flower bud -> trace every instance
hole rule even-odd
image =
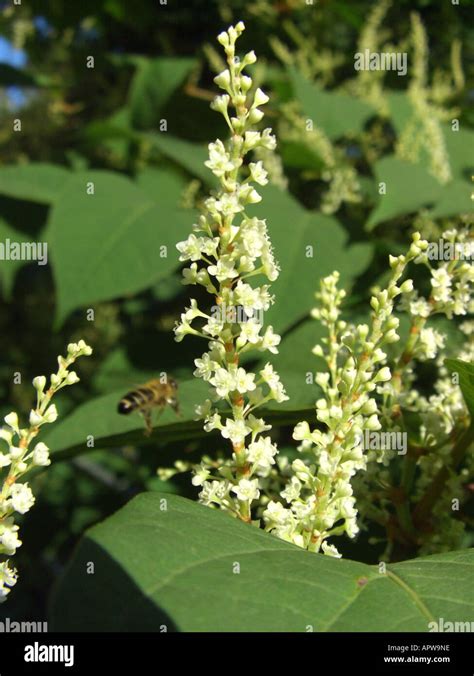
[[[11,412],[11,413],[4,417],[4,421],[16,432],[19,433],[19,422],[17,414],[15,412]]]
[[[44,376],[38,376],[33,379],[33,385],[38,392],[41,393],[43,392],[46,385],[46,377]]]
[[[43,417],[44,418],[44,422],[50,423],[54,422],[57,418],[58,417],[58,413],[55,405],[53,403],[46,411]]]
[[[230,73],[228,69],[226,69],[226,70],[222,72],[214,78],[214,82],[221,88],[227,91],[230,89],[231,81]]]
[[[32,427],[37,427],[41,425],[44,421],[43,416],[36,411],[31,409],[29,417],[29,422]]]
[[[401,293],[408,293],[412,291],[413,291],[413,280],[411,279],[407,279],[401,284],[400,289]]]
[[[14,446],[10,446],[9,451],[10,457],[14,460],[16,460],[22,456],[25,451],[25,449],[18,447]]]
[[[257,88],[254,98],[253,107],[258,107],[268,102],[269,101],[269,97],[265,94],[261,88]]]
[[[380,369],[376,375],[373,379],[373,382],[385,382],[390,380],[392,376],[391,377],[391,372],[389,367],[386,366],[381,369]]]
[[[65,381],[66,385],[71,385],[77,383],[80,379],[75,371],[72,371],[67,374]]]

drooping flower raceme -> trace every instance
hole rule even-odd
[[[175,329],[176,340],[180,341],[187,335],[197,335],[209,341],[209,350],[196,360],[195,376],[207,381],[211,387],[211,398],[198,408],[198,415],[203,418],[206,431],[219,430],[223,438],[232,442],[233,453],[231,461],[210,463],[204,458],[192,481],[202,487],[200,498],[204,504],[216,504],[247,521],[251,519],[251,505],[260,496],[260,479],[270,472],[277,450],[269,436],[261,436],[272,427],[254,415],[256,409],[271,400],[284,401],[287,397],[277,374],[269,363],[257,373],[248,372],[241,365],[241,356],[251,351],[276,353],[280,338],[270,326],[264,328],[262,318],[273,302],[269,283],[254,287],[249,281],[258,275],[275,282],[280,271],[274,257],[265,220],[247,214],[247,208],[262,199],[256,187],[267,184],[267,173],[261,161],[244,163],[248,153],[258,149],[275,149],[276,141],[269,127],[257,132],[255,126],[264,118],[261,108],[269,99],[260,88],[252,93],[252,79],[243,72],[247,65],[255,63],[256,57],[253,50],[240,59],[235,55],[235,44],[245,25],[241,22],[217,36],[225,51],[228,67],[214,79],[224,93],[214,100],[212,108],[222,114],[230,130],[230,140],[225,143],[218,139],[209,145],[209,159],[205,164],[219,180],[219,190],[205,201],[205,210],[187,239],[177,245],[181,260],[190,263],[183,271],[184,283],[203,286],[215,299],[211,312],[202,311],[194,298]],[[224,418],[217,405],[224,401],[230,408],[230,414]]]
[[[31,445],[45,423],[53,423],[58,417],[56,406],[50,402],[54,394],[63,387],[77,383],[79,378],[75,371],[68,370],[79,356],[92,354],[92,349],[82,341],[68,345],[66,357],[58,356],[58,372],[51,375],[49,386],[46,390],[46,376],[38,376],[32,381],[37,393],[36,407],[30,411],[28,426],[21,429],[18,416],[14,411],[4,417],[6,425],[0,429],[0,476],[5,475],[0,493],[0,558],[14,556],[17,549],[22,543],[18,536],[19,527],[15,523],[15,514],[24,514],[30,510],[36,500],[27,482],[19,483],[19,479],[34,467],[46,466],[50,464],[49,449],[42,441]],[[4,601],[10,590],[17,580],[17,572],[9,566],[9,560],[0,563],[0,602]]]

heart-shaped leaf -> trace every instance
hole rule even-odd
[[[170,494],[147,493],[139,495],[113,516],[87,532],[65,573],[52,602],[51,619],[53,631],[172,631],[291,631],[298,632],[359,631],[430,631],[438,621],[471,621],[474,613],[473,550],[464,550],[393,564],[382,568],[307,552],[232,518],[226,514]]]

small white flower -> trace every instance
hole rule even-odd
[[[195,474],[192,479],[192,485],[197,486],[202,486],[208,480],[210,476],[210,472],[208,468],[202,463],[199,467],[195,468]]]
[[[254,131],[246,131],[244,137],[244,151],[246,152],[256,147],[259,143],[261,139],[261,133]]]
[[[242,501],[252,501],[258,499],[260,492],[258,486],[259,484],[257,479],[250,480],[246,479],[241,479],[237,485],[232,487],[230,490],[236,494],[238,499]]]
[[[251,180],[254,181],[260,185],[265,186],[268,182],[267,173],[263,166],[263,163],[260,161],[256,163],[250,163],[249,167]]]
[[[271,133],[272,131],[269,127],[263,130],[261,137],[261,145],[265,148],[269,150],[274,150],[276,147],[276,137]]]
[[[19,528],[14,523],[12,518],[8,518],[0,528],[0,546],[3,546],[5,555],[11,556],[15,554],[17,549],[21,546],[22,542],[18,537],[18,532]]]
[[[0,563],[0,603],[4,602],[9,592],[11,587],[15,586],[17,579],[17,574],[16,570],[9,568],[7,561]]]
[[[241,367],[236,370],[235,376],[235,388],[239,393],[244,394],[251,391],[255,390],[256,386],[254,380],[256,375],[252,373],[248,373]]]
[[[270,430],[272,427],[271,425],[266,423],[262,418],[258,419],[252,414],[250,414],[247,419],[247,423],[250,429],[254,436],[262,433],[262,432]]]
[[[214,413],[207,416],[205,420],[204,429],[207,433],[215,429],[222,430],[222,426],[221,417],[216,411]]]
[[[247,457],[248,461],[254,464],[256,473],[264,476],[275,462],[274,456],[277,454],[278,450],[276,446],[271,441],[270,437],[263,437],[249,444]]]
[[[325,540],[322,544],[322,550],[324,554],[337,558],[341,558],[341,554],[338,552],[337,548],[333,545],[328,544]]]
[[[251,432],[250,428],[246,425],[244,420],[235,420],[228,418],[225,423],[225,427],[222,428],[221,433],[224,438],[230,439],[233,444],[241,444],[244,440],[247,435]]]
[[[232,279],[238,276],[238,272],[235,268],[235,264],[234,261],[227,257],[221,257],[217,262],[217,264],[215,265],[208,266],[207,270],[210,275],[216,277],[219,282],[225,281],[229,279]]]
[[[195,408],[195,413],[197,417],[197,419],[203,419],[210,415],[212,408],[212,403],[208,398],[204,403],[196,405]]]
[[[231,160],[229,153],[226,150],[223,143],[218,138],[214,143],[210,143],[208,147],[209,149],[209,160],[204,163],[218,177],[222,177],[225,173],[230,172],[236,167]]]
[[[195,359],[194,362],[197,367],[193,374],[195,377],[199,377],[206,381],[210,381],[215,371],[219,366],[217,362],[211,360],[209,353],[204,353],[201,358]]]
[[[431,276],[432,294],[434,299],[439,302],[445,303],[450,301],[452,280],[448,271],[445,267],[441,267],[432,271]]]
[[[223,193],[218,200],[215,201],[215,209],[223,215],[227,217],[232,217],[236,214],[244,210],[244,206],[240,202],[237,194],[233,193]]]
[[[445,338],[441,333],[429,327],[421,329],[419,336],[419,346],[417,352],[418,358],[425,359],[434,359],[438,352],[438,350],[444,348]]]
[[[199,499],[204,505],[208,505],[212,503],[220,504],[225,497],[228,490],[227,487],[227,482],[214,480],[210,482],[206,480],[202,485],[202,489],[199,495]]]
[[[27,484],[19,484],[15,483],[10,489],[10,498],[13,509],[21,514],[26,513],[33,506],[35,499],[31,490]]]
[[[220,397],[227,397],[231,391],[235,390],[235,380],[232,374],[226,369],[221,367],[216,370],[215,375],[210,379],[210,383],[215,387],[217,395]]]
[[[263,514],[264,519],[268,523],[278,525],[284,525],[292,520],[293,516],[290,510],[284,507],[282,503],[270,501],[267,506]]]
[[[262,325],[257,322],[253,320],[249,320],[241,325],[241,331],[237,343],[238,348],[243,347],[246,343],[255,344],[261,340],[260,331]]]
[[[290,503],[299,498],[302,487],[302,485],[298,478],[293,476],[290,481],[285,488],[280,494],[288,503]]]
[[[47,466],[51,464],[49,456],[49,448],[42,442],[38,442],[35,446],[33,450],[33,454],[32,458],[33,460],[33,464],[39,466]]]
[[[191,233],[186,240],[179,242],[176,247],[180,253],[179,260],[182,261],[190,260],[193,261],[199,261],[202,257],[202,244],[201,240],[204,238],[197,237],[194,233]]]

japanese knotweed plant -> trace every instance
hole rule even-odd
[[[81,340],[77,343],[68,344],[66,357],[58,356],[58,371],[51,375],[49,386],[46,390],[46,376],[34,377],[33,384],[37,394],[36,407],[30,411],[28,427],[20,427],[18,415],[14,412],[9,413],[4,419],[7,426],[0,429],[0,438],[8,448],[0,449],[0,557],[4,559],[14,555],[22,543],[18,536],[19,526],[14,522],[17,514],[23,515],[29,511],[35,502],[33,493],[27,482],[18,482],[32,468],[48,466],[50,462],[48,447],[41,441],[32,445],[34,440],[40,432],[43,425],[54,422],[58,416],[57,408],[51,401],[54,395],[64,387],[79,382],[77,372],[68,370],[79,356],[92,354],[92,349]],[[0,602],[5,600],[11,588],[17,581],[17,571],[10,567],[8,558],[0,563]]]
[[[262,435],[272,427],[254,415],[256,409],[272,400],[283,402],[287,397],[278,375],[269,363],[257,373],[246,371],[240,364],[241,357],[252,351],[269,351],[276,354],[280,338],[269,325],[264,329],[261,316],[274,303],[269,284],[251,286],[251,279],[261,275],[271,282],[277,280],[279,269],[274,258],[265,220],[249,216],[246,212],[247,207],[262,200],[254,185],[267,184],[267,173],[261,161],[246,163],[248,153],[260,149],[274,150],[276,139],[269,128],[257,132],[255,126],[264,118],[260,106],[269,100],[260,88],[252,91],[252,79],[244,73],[245,67],[257,61],[253,50],[240,59],[235,54],[235,42],[244,30],[244,24],[240,22],[217,37],[226,52],[227,68],[213,80],[225,93],[215,98],[212,108],[222,114],[229,128],[231,138],[225,143],[219,139],[209,145],[209,159],[205,164],[220,181],[216,193],[204,202],[205,210],[188,238],[177,245],[181,261],[190,261],[190,265],[183,270],[184,284],[201,285],[213,298],[214,304],[211,313],[205,312],[194,298],[175,329],[176,340],[180,341],[187,335],[199,336],[209,341],[209,350],[196,360],[195,376],[207,381],[211,387],[211,398],[198,408],[198,415],[203,418],[205,431],[217,430],[232,444],[233,454],[230,460],[211,460],[206,457],[195,471],[193,484],[201,487],[200,500],[205,504],[217,505],[246,521],[251,521],[253,503],[258,500],[262,481],[270,472],[277,450],[269,436]],[[218,406],[222,402],[230,408],[230,413],[224,418]]]
[[[280,495],[284,502],[271,500],[263,514],[267,530],[310,550],[339,557],[339,552],[329,539],[344,533],[353,538],[359,531],[354,484],[358,486],[358,505],[364,514],[387,528],[390,550],[397,539],[399,544],[430,549],[429,543],[452,545],[453,533],[459,534],[464,525],[458,520],[453,530],[453,513],[445,503],[462,494],[461,487],[473,469],[474,460],[465,454],[469,447],[467,410],[457,384],[452,381],[443,365],[447,335],[426,324],[434,315],[461,316],[473,311],[472,288],[474,269],[471,262],[458,255],[438,265],[431,263],[433,247],[416,232],[406,256],[390,257],[391,274],[385,290],[376,290],[370,301],[372,311],[370,322],[352,326],[341,319],[341,305],[346,293],[338,288],[339,273],[335,272],[322,280],[313,316],[327,329],[327,336],[313,352],[324,359],[327,369],[315,375],[324,395],[316,402],[317,429],[312,429],[305,420],[294,429],[294,438],[300,441],[301,457],[293,461],[289,481]],[[439,376],[433,396],[423,397],[414,387],[416,361],[438,360]],[[431,293],[427,299],[418,294],[411,278],[402,279],[411,263],[427,266],[430,277]],[[452,252],[467,251],[468,233],[451,230],[443,234],[445,242],[452,245]],[[474,355],[472,322],[464,322],[462,328],[471,338],[457,357],[472,362]],[[408,316],[409,328],[407,341],[400,343],[399,318],[394,313],[396,302]],[[395,480],[390,471],[390,460],[402,454],[401,480]],[[448,467],[445,483],[440,485],[439,472]],[[392,433],[389,444],[381,431]],[[455,472],[462,460],[465,468]],[[413,419],[419,422],[413,431]]]

